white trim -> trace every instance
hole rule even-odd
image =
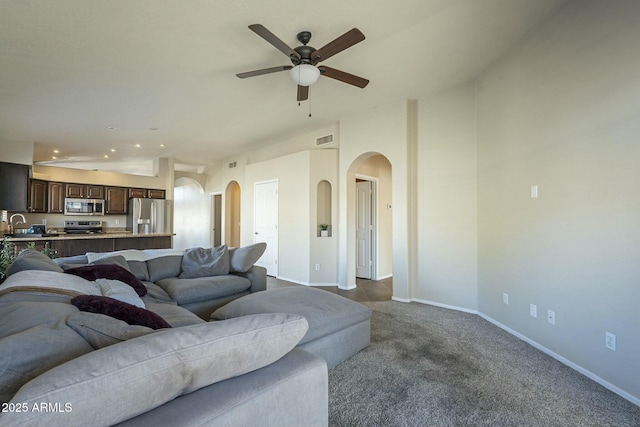
[[[408,300],[392,297],[392,300],[400,302],[416,302],[473,314],[476,314],[485,320],[531,345],[551,357],[582,374],[599,384],[634,404],[640,407],[640,398],[634,396],[579,365],[560,355],[547,348],[535,341],[518,332],[495,320],[481,312],[464,308],[413,298]]]
[[[394,296],[392,296],[392,300],[395,301],[405,303],[409,303],[413,301],[410,299],[399,298]]]
[[[374,279],[378,281],[386,279],[393,277],[393,274],[390,274],[386,275],[379,277],[376,279]]]
[[[559,361],[569,367],[575,370],[629,401],[635,405],[640,406],[640,399],[623,390],[588,370],[547,348],[533,340],[480,312],[477,312],[479,316],[498,327],[528,343],[537,349]]]
[[[355,284],[351,286],[340,286],[338,283],[338,288],[342,290],[350,290],[355,289],[358,287]]]
[[[416,298],[411,298],[411,301],[443,308],[464,312],[472,314],[479,314],[477,310],[473,310],[461,307],[444,304],[431,301],[427,300],[424,300]]]

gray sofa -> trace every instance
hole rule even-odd
[[[184,251],[171,249],[127,250],[105,253],[89,253],[82,255],[55,259],[55,262],[65,270],[83,265],[105,263],[116,263],[130,270],[137,278],[143,282],[154,299],[160,302],[176,303],[207,321],[213,311],[233,300],[252,293],[266,290],[266,268],[254,265],[266,248],[266,243],[257,243],[240,248],[227,249],[224,245],[218,248],[195,248]]]
[[[217,295],[206,301],[200,297],[203,278],[180,278],[180,274],[163,277],[159,272],[176,273],[175,264],[156,256],[142,260],[124,259],[130,271],[143,280],[147,293],[140,297],[126,285],[118,289],[110,279],[91,281],[61,271],[61,267],[76,268],[73,264],[96,263],[99,259],[70,258],[59,260],[60,266],[32,252],[25,253],[0,288],[0,401],[3,405],[0,420],[1,426],[109,426],[227,426],[250,425],[273,426],[328,425],[327,364],[322,357],[296,347],[307,334],[309,322],[298,314],[268,313],[246,315],[208,323],[186,308],[203,313],[228,301],[264,288],[264,273],[254,266],[237,276],[244,285],[233,288],[224,283],[225,295]],[[136,310],[160,316],[172,328],[155,329],[94,312],[81,311],[70,302],[83,297],[92,298],[106,289],[114,296],[129,292],[125,298],[139,298],[145,307]],[[176,288],[193,286],[190,294]],[[109,253],[108,258],[123,256]]]

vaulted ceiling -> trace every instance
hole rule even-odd
[[[97,169],[118,170],[114,165],[134,167],[156,157],[171,157],[186,167],[203,166],[261,144],[266,144],[337,124],[341,117],[401,99],[415,98],[475,79],[563,4],[566,0],[409,0],[387,1],[357,0],[231,0],[9,0],[0,2],[0,142],[34,143],[34,160],[68,165],[90,164]],[[240,80],[235,73],[291,63],[286,56],[248,29],[247,25],[261,23],[291,47],[299,46],[295,35],[304,29],[313,33],[310,45],[319,48],[355,26],[365,34],[366,40],[327,60],[326,65],[370,79],[370,83],[364,90],[324,77],[310,88],[310,100],[298,105],[295,85],[286,71]]]

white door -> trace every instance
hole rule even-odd
[[[269,181],[254,184],[254,242],[267,242],[267,247],[265,252],[256,264],[267,269],[267,274],[271,276],[277,277],[278,271],[278,181]]]
[[[358,181],[356,184],[356,195],[357,199],[356,206],[356,277],[368,279],[372,279],[372,213],[372,181]]]

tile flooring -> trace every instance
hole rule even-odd
[[[360,302],[371,301],[387,301],[391,299],[392,295],[392,278],[389,278],[377,281],[357,278],[356,281],[356,288],[351,290],[341,290],[334,286],[322,286],[316,288],[332,292],[349,299]],[[267,289],[272,289],[287,286],[302,286],[294,283],[278,279],[267,275]]]

